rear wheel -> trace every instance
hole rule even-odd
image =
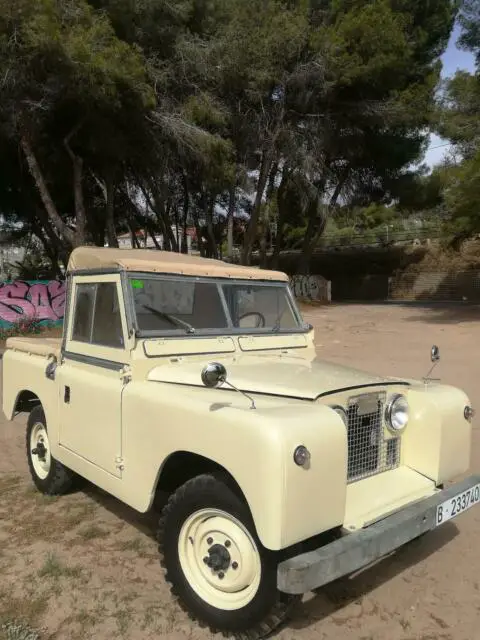
[[[26,436],[27,459],[29,468],[34,484],[41,493],[48,495],[59,495],[64,494],[71,490],[77,475],[56,460],[52,455],[45,416],[43,408],[39,405],[32,410],[28,418]]]
[[[256,639],[265,637],[282,623],[298,598],[279,593],[276,584],[277,559],[275,554],[264,549],[256,535],[248,508],[225,483],[211,475],[203,475],[189,481],[173,494],[163,512],[159,528],[159,542],[163,565],[167,572],[167,580],[172,584],[172,591],[190,616],[211,629],[213,633],[220,632],[240,638]]]

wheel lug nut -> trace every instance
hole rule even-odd
[[[225,573],[221,572],[218,575],[218,577],[221,581],[224,577],[224,574]]]
[[[207,544],[210,545],[214,544],[213,543],[213,538],[209,537],[207,540]]]
[[[232,565],[231,564],[233,570],[239,569],[238,568],[238,564],[237,562],[233,562]]]
[[[231,543],[228,539],[225,543],[225,547],[228,548],[231,546]]]

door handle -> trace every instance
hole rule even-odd
[[[70,388],[69,386],[65,386],[64,391],[64,402],[66,403],[70,403]]]

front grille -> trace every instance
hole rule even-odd
[[[347,409],[348,423],[348,482],[354,482],[383,472],[398,467],[400,462],[400,437],[385,438],[384,423],[384,410],[386,395],[375,393],[350,398]]]

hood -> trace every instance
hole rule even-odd
[[[169,362],[155,367],[146,376],[150,381],[202,386],[201,375],[202,368],[210,360],[221,362],[226,368],[229,382],[242,391],[247,392],[314,400],[321,396],[341,391],[375,385],[405,384],[405,381],[380,377],[356,369],[317,359],[307,359],[284,356],[243,355],[235,357],[220,357],[205,359],[185,360],[174,363]]]

